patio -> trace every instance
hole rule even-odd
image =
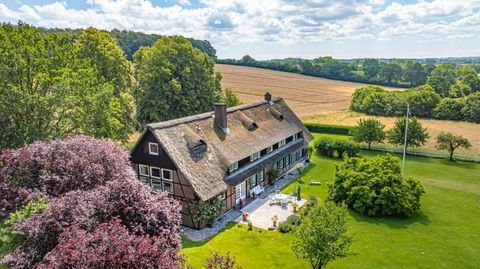
[[[242,213],[245,212],[249,213],[248,220],[252,222],[253,226],[260,228],[265,229],[271,228],[273,223],[272,219],[275,214],[278,218],[277,225],[282,222],[286,220],[290,215],[294,214],[293,204],[296,203],[298,209],[308,201],[304,199],[297,201],[297,197],[290,195],[283,194],[274,192],[269,195],[264,199],[258,198],[249,204],[241,210]],[[239,222],[244,222],[241,215],[234,221]]]

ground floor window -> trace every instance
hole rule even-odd
[[[152,187],[155,190],[160,190],[161,192],[162,188],[162,185],[161,180],[156,179],[152,179],[151,181]]]
[[[145,177],[141,176],[140,179],[141,182],[149,186],[151,186],[150,178],[149,177]]]
[[[173,189],[173,184],[172,182],[164,181],[163,182],[163,190],[165,191],[173,194],[174,190]]]

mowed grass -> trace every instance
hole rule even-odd
[[[422,197],[422,209],[411,218],[394,218],[366,217],[350,211],[349,231],[355,239],[351,249],[354,255],[331,263],[327,268],[479,268],[480,260],[480,164],[464,162],[451,162],[441,159],[408,156],[406,162],[406,175],[417,177],[423,184],[427,193]],[[267,231],[260,233],[256,230],[252,232],[247,231],[246,227],[239,228],[233,224],[209,241],[195,244],[184,239],[184,248],[181,253],[185,253],[193,266],[201,268],[212,251],[223,253],[230,251],[245,268],[308,268],[308,264],[296,258],[289,245],[293,235]],[[327,198],[328,193],[327,184],[333,182],[335,167],[341,160],[326,158],[313,154],[312,165],[307,168],[302,176],[301,191],[304,198],[314,195],[323,200]],[[297,185],[296,181],[283,189],[283,193],[291,193]],[[362,151],[361,155],[368,158],[383,153]],[[313,186],[308,184],[310,179],[321,181],[323,185]]]

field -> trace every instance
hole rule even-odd
[[[422,200],[422,209],[411,218],[379,218],[365,217],[350,210],[349,231],[355,239],[351,249],[354,255],[329,264],[327,268],[477,268],[480,263],[480,232],[477,226],[480,214],[480,182],[478,178],[480,171],[480,164],[464,162],[450,162],[446,160],[421,157],[407,157],[406,174],[418,178],[427,190]],[[203,265],[205,260],[213,251],[230,252],[244,268],[308,268],[308,264],[296,258],[290,247],[292,235],[268,231],[247,231],[245,226],[230,225],[226,230],[206,242],[196,243],[185,240],[182,252],[188,256],[188,260],[197,268]],[[303,174],[301,183],[302,197],[307,198],[312,194],[324,200],[327,196],[327,183],[333,182],[335,165],[340,160],[320,157],[313,154],[312,164]],[[319,187],[306,184],[311,179],[323,182]],[[362,151],[361,156],[370,157],[380,153]],[[284,189],[283,193],[290,193],[297,184],[294,183]]]
[[[217,64],[214,69],[222,74],[222,87],[232,87],[244,103],[254,102],[262,99],[265,92],[267,91],[271,92],[273,96],[282,96],[301,118],[321,114],[348,110],[351,95],[356,88],[365,86],[365,84],[354,83],[327,79],[284,72],[268,70],[259,68]]]
[[[258,68],[216,64],[216,70],[222,73],[222,87],[232,87],[243,102],[246,103],[261,100],[266,90],[270,91],[273,96],[281,96],[304,122],[313,122],[344,125],[355,125],[359,118],[371,117],[358,113],[348,112],[351,96],[355,89],[365,85],[355,83],[332,80]],[[469,139],[473,146],[470,150],[459,149],[457,154],[468,156],[480,157],[480,124],[451,121],[421,119],[422,124],[427,128],[431,138],[424,147],[419,149],[419,151],[435,152],[435,137],[441,131],[448,131],[453,133],[460,134]],[[387,117],[376,117],[389,128],[393,125],[395,118]],[[396,88],[386,88],[392,90]]]

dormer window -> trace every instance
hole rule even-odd
[[[278,141],[278,146],[279,148],[285,145],[286,143],[286,139],[281,140],[279,143]]]
[[[250,161],[253,161],[260,158],[261,154],[261,152],[256,152],[250,156]]]
[[[159,155],[159,147],[158,143],[154,143],[150,142],[148,143],[149,147],[149,154],[152,155]]]
[[[267,146],[266,152],[267,154],[273,151],[273,146],[269,146],[268,148]]]
[[[238,162],[236,162],[234,163],[230,165],[229,165],[228,169],[229,173],[231,173],[236,170],[238,169]]]

